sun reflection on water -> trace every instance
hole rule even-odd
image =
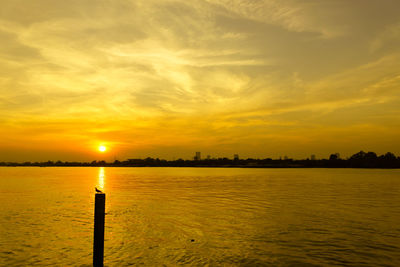
[[[99,169],[98,180],[98,185],[100,190],[104,191],[105,187],[105,171],[104,167],[100,167]]]

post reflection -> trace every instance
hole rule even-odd
[[[104,167],[100,167],[99,169],[98,180],[98,186],[100,190],[104,191],[105,187],[105,169]]]

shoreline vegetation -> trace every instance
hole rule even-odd
[[[379,156],[373,152],[367,152],[361,151],[346,159],[341,159],[339,153],[331,154],[329,159],[293,159],[285,157],[284,159],[270,159],[272,158],[258,159],[251,158],[245,159],[239,159],[237,156],[235,159],[223,158],[214,158],[187,160],[182,159],[172,160],[167,160],[156,158],[152,158],[148,157],[144,159],[130,159],[123,161],[116,160],[113,162],[100,161],[84,162],[55,161],[39,162],[25,162],[21,163],[11,162],[0,162],[0,166],[17,167],[21,166],[54,167],[61,167],[65,166],[72,167],[223,167],[227,168],[231,167],[242,168],[382,168],[395,169],[400,168],[400,157],[396,157],[393,153],[389,152]]]

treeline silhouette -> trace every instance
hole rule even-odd
[[[255,159],[251,158],[245,159],[237,159],[221,158],[197,160],[187,160],[181,159],[168,161],[163,159],[156,158],[134,159],[129,159],[125,161],[116,160],[113,162],[100,161],[84,162],[64,162],[60,161],[34,162],[14,163],[16,162],[0,162],[0,166],[37,166],[41,167],[62,166],[101,167],[99,166],[108,167],[232,167],[255,168],[400,168],[400,157],[396,157],[393,153],[389,152],[379,156],[375,153],[361,151],[346,159],[341,159],[338,153],[330,155],[329,159],[309,159],[297,160],[288,158],[280,159],[273,159],[269,158],[261,159]]]

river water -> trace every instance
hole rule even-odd
[[[252,169],[218,168],[71,168],[5,167],[0,169],[0,266],[27,266],[36,265],[59,266],[90,266],[92,261],[94,186],[103,188],[106,193],[105,266],[143,265],[148,266],[174,266],[178,265],[205,266],[400,266],[400,170],[326,169]]]

